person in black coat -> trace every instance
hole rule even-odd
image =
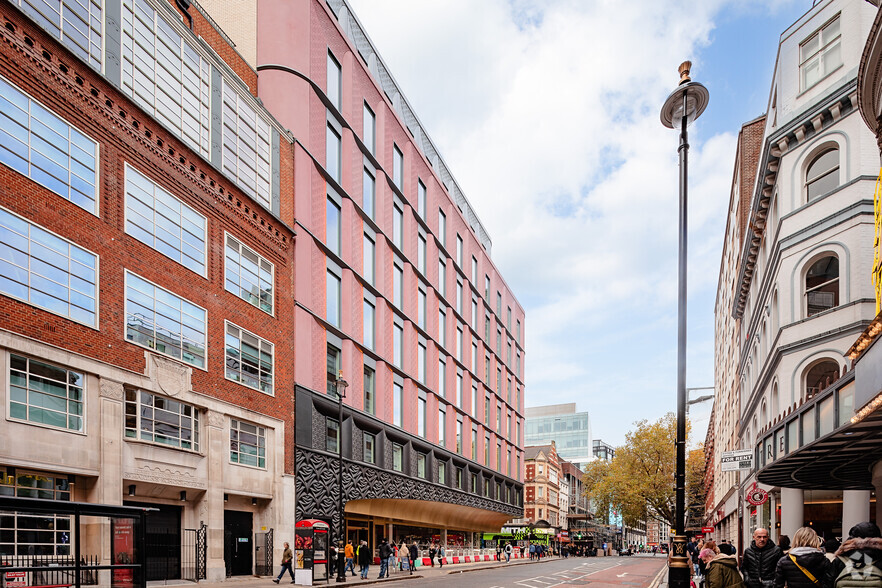
[[[775,581],[775,572],[778,560],[783,556],[781,550],[770,540],[768,529],[758,528],[753,532],[753,540],[750,546],[745,550],[741,567],[741,571],[744,578],[744,583],[747,588],[772,588]]]
[[[847,566],[859,574],[861,569],[865,568],[869,562],[875,562],[876,567],[882,567],[882,534],[876,524],[869,522],[863,522],[851,528],[849,536],[835,553],[836,557],[832,560],[827,583],[828,587],[835,588],[836,581]]]
[[[777,563],[775,573],[775,588],[784,588],[785,584],[789,588],[828,588],[830,562],[819,547],[820,541],[815,531],[808,527],[802,527],[795,533],[788,555],[781,557]]]
[[[409,561],[411,575],[413,574],[413,570],[418,556],[418,546],[415,540],[409,547],[409,555],[410,563]]]

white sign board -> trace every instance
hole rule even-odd
[[[721,468],[723,472],[743,470],[749,470],[753,469],[753,450],[748,449],[746,450],[740,450],[723,452],[721,458]]]

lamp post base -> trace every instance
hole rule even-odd
[[[337,569],[337,573],[336,582],[346,582],[345,569],[345,557],[342,551],[343,547],[342,546],[338,548],[337,560],[336,565]]]
[[[690,588],[690,582],[691,578],[690,569],[691,564],[686,548],[687,538],[682,535],[675,535],[671,544],[671,554],[669,560],[669,565],[668,588]]]

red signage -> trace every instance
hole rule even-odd
[[[754,483],[752,489],[747,493],[746,500],[749,503],[754,506],[758,506],[764,504],[768,499],[768,495],[766,491],[757,487],[756,483]]]
[[[695,537],[697,539],[702,539],[704,538],[704,534],[698,533],[700,534],[696,534]]]
[[[713,533],[714,531],[714,527],[702,527],[701,531],[703,532],[701,533]]]

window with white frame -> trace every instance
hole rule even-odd
[[[10,363],[9,418],[80,432],[84,432],[84,392],[85,378],[83,373],[11,353]]]
[[[268,313],[272,314],[274,309],[273,284],[274,280],[274,265],[227,233],[226,237],[225,260],[225,289],[253,305]]]
[[[813,159],[807,168],[805,182],[806,195],[809,202],[832,191],[839,186],[839,162],[839,148],[833,147],[822,152]]]
[[[472,384],[471,405],[471,411],[470,416],[475,419],[477,418],[477,404],[478,392],[477,385]]]
[[[225,374],[226,378],[267,394],[274,395],[273,377],[274,373],[274,345],[226,320],[225,353]]]
[[[126,303],[126,339],[131,342],[192,365],[204,369],[206,364],[206,325],[207,313],[204,309],[138,276],[127,271],[125,275]]]
[[[402,343],[403,337],[403,328],[398,325],[393,325],[393,364],[397,367],[401,368],[403,365],[403,347]]]
[[[69,50],[99,72],[102,64],[102,41],[104,21],[102,11],[103,3],[97,0],[84,1],[78,0],[13,0],[14,4],[65,45]]]
[[[70,515],[5,513],[0,518],[0,552],[5,556],[34,556],[71,555],[71,519]],[[72,477],[3,466],[0,466],[0,496],[14,496],[26,498],[71,501]]]
[[[199,451],[199,412],[197,408],[189,404],[166,397],[135,389],[126,389],[125,412],[125,437],[136,439],[192,451]]]
[[[326,318],[329,323],[339,328],[341,324],[341,282],[340,278],[330,271],[328,271],[326,281]]]
[[[471,439],[471,458],[473,461],[477,461],[478,443],[478,437],[477,426],[473,424],[472,428]]]
[[[231,463],[262,468],[266,468],[266,431],[264,427],[235,419],[231,419],[230,434],[230,459]]]
[[[126,206],[125,229],[128,234],[202,276],[206,275],[206,218],[132,167],[126,164],[125,169],[125,200]]]
[[[473,298],[471,308],[472,312],[471,317],[471,326],[473,330],[477,331],[477,325],[478,307],[477,300]]]
[[[341,181],[341,136],[330,122],[328,121],[326,135],[326,163],[325,168],[330,176],[339,184]]]
[[[375,154],[376,144],[375,136],[376,130],[376,118],[373,111],[365,101],[363,104],[363,142],[370,152],[371,154]]]
[[[0,207],[0,293],[90,326],[97,327],[97,298],[98,256]]]
[[[393,455],[392,467],[393,471],[402,472],[403,470],[403,449],[402,445],[393,442],[392,447],[392,457]]]
[[[800,44],[800,69],[801,90],[805,90],[813,86],[824,77],[842,65],[840,19],[838,15]]]
[[[363,276],[366,282],[370,284],[374,284],[375,274],[375,242],[365,233],[363,240]]]
[[[368,168],[363,168],[363,196],[362,207],[369,218],[373,219],[375,214],[375,205],[376,183],[375,177]]]
[[[458,417],[456,424],[456,437],[455,441],[456,445],[456,452],[462,455],[463,449],[463,422],[461,417]]]
[[[121,8],[122,26],[122,89],[141,107],[165,125],[202,156],[208,158],[211,146],[210,124],[211,112],[211,64],[190,44],[192,35],[184,37],[176,26],[166,20],[145,0],[123,0]]]
[[[340,64],[330,50],[328,50],[327,59],[327,97],[338,111],[341,107],[341,86],[342,70]]]
[[[489,304],[490,297],[490,293],[491,283],[489,275],[485,274],[485,287],[484,291],[485,299]]]
[[[363,309],[363,337],[364,345],[369,349],[374,349],[375,341],[375,307],[368,300],[364,300]]]
[[[476,343],[472,343],[472,349],[471,368],[473,372],[477,373],[477,369],[478,367],[477,362],[478,352],[478,348]]]
[[[839,266],[838,257],[834,255],[829,255],[818,260],[811,265],[806,274],[805,281],[806,312],[809,317],[839,305]]]
[[[376,439],[375,435],[365,432],[363,435],[363,458],[366,463],[375,464],[375,457]]]
[[[224,80],[223,85],[223,123],[222,164],[224,173],[239,185],[241,189],[268,209],[271,209],[271,127],[244,96],[237,92]]]
[[[422,479],[427,479],[427,470],[426,466],[427,458],[426,454],[417,451],[417,476]]]
[[[0,162],[93,214],[97,215],[98,144],[5,79],[0,76]]]
[[[419,216],[425,220],[426,216],[426,206],[427,192],[426,187],[421,180],[418,179],[418,212]]]
[[[403,190],[403,153],[397,145],[393,143],[393,183],[401,190]]]
[[[393,383],[393,424],[399,427],[403,427],[403,386],[397,383]]]
[[[502,312],[502,296],[500,291],[497,291],[496,309],[496,313],[499,318],[500,316],[500,320],[501,320]]]
[[[438,461],[438,482],[442,484],[447,484],[446,475],[446,463],[443,461]]]
[[[339,422],[335,419],[326,416],[325,423],[325,446],[326,450],[333,453],[339,453],[340,433]]]

